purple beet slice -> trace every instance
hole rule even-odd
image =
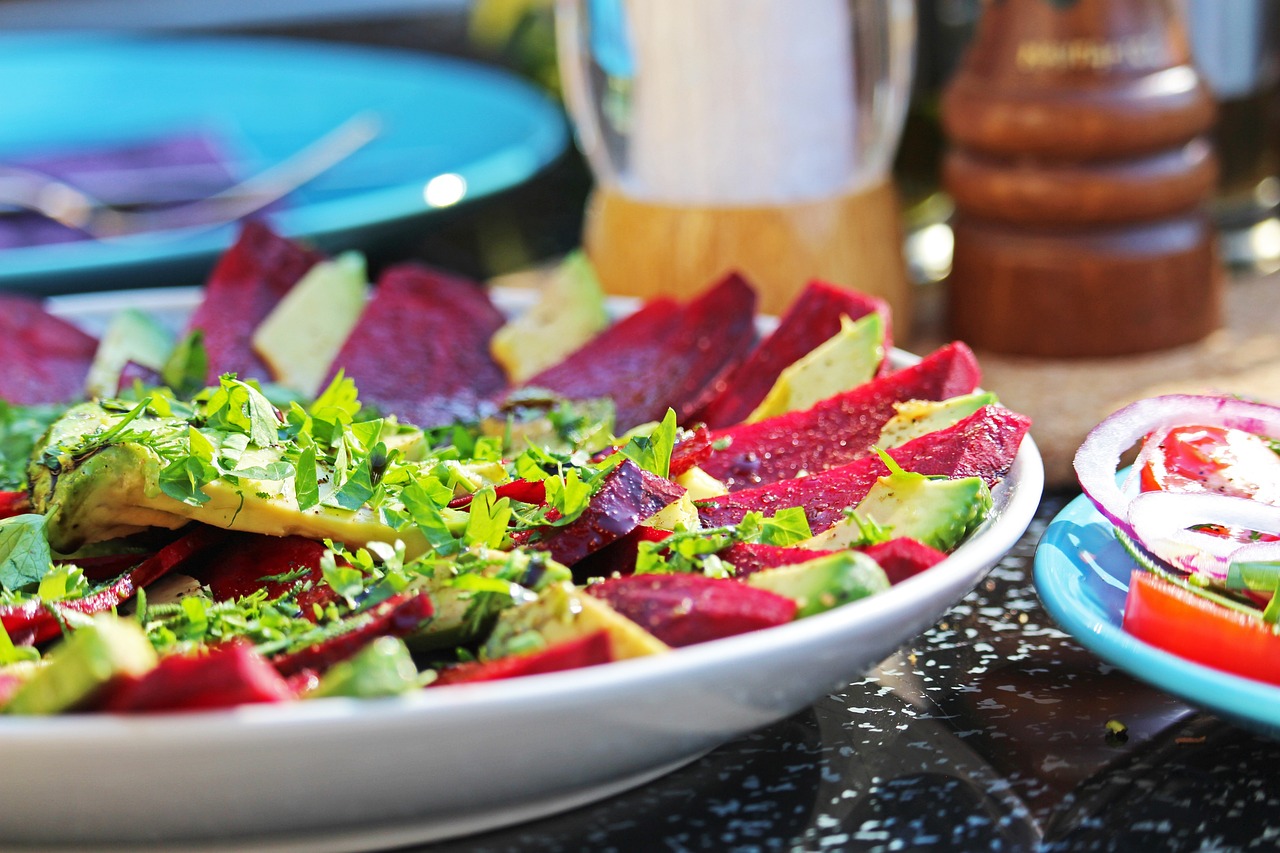
[[[306,671],[321,673],[333,665],[351,657],[380,636],[406,637],[415,632],[435,613],[430,597],[427,593],[403,592],[377,605],[357,627],[299,650],[273,657],[270,661],[278,673],[286,677],[296,676]]]
[[[624,461],[609,473],[583,513],[573,521],[561,527],[547,526],[537,529],[526,543],[531,547],[548,552],[559,563],[570,566],[628,534],[644,521],[678,499],[685,492],[684,488],[644,470],[629,459]]]
[[[827,470],[868,455],[882,428],[895,414],[894,404],[912,399],[937,401],[974,391],[980,380],[980,370],[973,352],[963,343],[956,342],[939,348],[918,363],[875,379],[800,411],[791,412],[756,422],[712,431],[710,438],[714,446],[728,445],[700,463],[702,469],[723,482],[730,492]]]
[[[474,419],[480,402],[497,394],[507,386],[506,374],[490,355],[489,340],[505,319],[478,283],[413,264],[390,268],[380,277],[375,293],[330,369],[330,378],[341,368],[356,384],[362,401],[376,405],[384,414],[395,414],[403,420],[426,428]]]
[[[730,275],[700,296],[682,305],[669,299],[655,300],[623,319],[561,361],[529,379],[526,386],[546,389],[569,399],[611,398],[615,401],[616,431],[620,433],[642,423],[661,419],[668,408],[674,409],[681,424],[702,407],[720,377],[735,367],[746,354],[754,337],[755,292],[740,276]]]
[[[711,578],[696,574],[646,574],[621,577],[586,586],[586,591],[636,623],[670,646],[680,647],[787,623],[794,618],[797,605],[792,599],[728,579]]]
[[[633,574],[636,567],[639,547],[642,542],[658,542],[672,535],[669,531],[641,525],[630,532],[589,555],[575,564],[573,568],[575,580],[584,583],[590,579]]]
[[[735,570],[734,578],[741,579],[761,570],[802,563],[835,553],[834,551],[779,546],[757,543],[737,543],[719,552],[718,556],[733,565]]]
[[[1028,418],[999,406],[986,406],[952,426],[924,435],[888,451],[904,470],[954,478],[976,475],[993,484],[1006,474],[1030,425]],[[817,534],[843,519],[843,510],[860,502],[878,478],[889,472],[878,456],[868,456],[851,463],[808,476],[773,483],[698,502],[699,512],[705,524],[712,526],[736,524],[750,511],[759,511],[770,517],[781,509],[798,506],[804,508],[812,531]]]
[[[947,555],[943,552],[909,537],[898,537],[887,541],[859,549],[875,560],[885,572],[891,584],[895,584],[922,572],[944,560]]]
[[[246,704],[282,702],[296,698],[294,692],[282,676],[247,642],[230,642],[204,652],[164,657],[152,671],[142,676],[124,679],[115,685],[102,709],[109,712],[130,713],[172,711],[190,711],[230,707]]]
[[[718,393],[695,417],[714,429],[742,422],[766,396],[783,370],[840,331],[840,316],[846,314],[852,321],[873,312],[879,313],[884,323],[886,353],[892,346],[891,319],[889,305],[882,299],[820,281],[812,281],[794,300],[774,331],[756,347],[737,369],[718,384]]]
[[[254,330],[286,293],[312,266],[323,258],[321,254],[276,234],[261,222],[249,222],[244,225],[236,242],[220,258],[207,282],[203,300],[189,319],[188,330],[202,329],[204,346],[208,356],[207,381],[214,384],[222,373],[233,372],[243,378],[270,379],[270,371],[253,350],[251,341]]]
[[[59,635],[69,614],[94,614],[111,610],[132,597],[138,589],[149,585],[218,542],[226,534],[221,529],[195,525],[192,530],[141,561],[131,571],[122,575],[109,585],[84,597],[55,602],[48,605],[36,598],[20,604],[0,606],[0,622],[16,645],[31,645],[49,640]]]
[[[429,686],[434,687],[452,684],[484,682],[522,676],[561,671],[607,663],[613,660],[612,645],[608,633],[602,630],[559,643],[533,653],[511,656],[490,661],[469,661],[443,669]]]
[[[83,397],[85,380],[98,344],[97,340],[70,323],[47,312],[39,301],[21,296],[0,294],[0,383],[0,399],[19,405],[26,405],[69,402]]]

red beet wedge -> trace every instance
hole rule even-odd
[[[295,699],[294,692],[282,676],[248,643],[232,642],[198,654],[166,656],[146,675],[121,680],[112,688],[102,710],[124,713],[174,711],[191,711],[230,707],[243,704],[281,702]]]
[[[375,607],[349,631],[299,650],[274,657],[271,662],[277,671],[287,678],[309,670],[320,674],[334,664],[352,657],[369,643],[381,636],[405,637],[417,631],[435,612],[430,598],[426,593],[402,593],[383,602]]]
[[[248,222],[244,226],[236,242],[219,260],[206,284],[204,298],[189,320],[188,329],[201,329],[208,358],[207,380],[213,385],[222,373],[235,372],[242,378],[270,379],[270,371],[253,350],[251,341],[254,330],[293,285],[323,256],[319,253],[278,235],[262,223]]]
[[[438,677],[430,686],[491,681],[521,676],[560,671],[607,663],[613,660],[611,645],[607,631],[597,631],[529,654],[512,656],[492,661],[479,661],[463,663],[441,671]]]
[[[721,579],[692,574],[644,574],[616,578],[587,586],[587,590],[670,646],[684,646],[783,624],[793,620],[797,606],[794,600],[729,579]]]
[[[656,299],[620,321],[557,364],[528,379],[526,386],[544,388],[570,399],[614,398],[617,432],[623,432],[639,424],[661,419],[668,408],[673,408],[682,424],[706,402],[709,388],[744,357],[753,339],[755,293],[744,280],[733,274],[692,301],[682,304],[669,299]]]
[[[326,550],[325,543],[298,536],[278,537],[248,533],[236,532],[228,534],[224,541],[200,554],[186,570],[208,587],[214,599],[222,601],[248,596],[260,589],[265,589],[269,597],[279,597],[299,583],[311,582],[311,586],[297,597],[304,614],[310,615],[313,603],[323,605],[338,599],[332,588],[322,582],[321,559]],[[262,580],[292,575],[292,580]]]
[[[331,367],[330,377],[342,368],[359,389],[361,400],[419,426],[430,427],[474,419],[479,402],[504,390],[507,380],[504,372],[489,354],[489,340],[505,320],[479,284],[416,265],[403,265],[384,272],[368,306]]]
[[[586,509],[577,519],[561,527],[547,526],[538,529],[527,543],[530,547],[546,551],[561,564],[570,566],[634,530],[645,520],[680,498],[684,491],[683,487],[645,471],[628,458],[608,474]]]
[[[148,586],[220,539],[225,534],[217,528],[199,526],[189,533],[167,545],[106,587],[85,597],[46,605],[37,599],[18,605],[0,606],[0,621],[15,644],[31,645],[52,639],[61,633],[60,616],[70,613],[91,614],[109,611],[133,596],[137,589]]]
[[[717,395],[693,418],[713,427],[722,427],[738,423],[747,417],[765,397],[783,370],[840,331],[840,318],[842,314],[854,320],[873,312],[879,313],[884,323],[886,353],[892,345],[890,308],[882,299],[819,281],[812,281],[794,300],[774,331],[753,350],[745,361],[717,386]]]
[[[907,471],[951,477],[981,476],[991,485],[1007,473],[1031,422],[1026,417],[997,406],[986,406],[952,426],[917,438],[889,451],[898,464]],[[843,518],[843,510],[860,502],[878,478],[889,472],[877,456],[867,456],[854,462],[809,476],[774,483],[699,502],[699,511],[704,523],[713,526],[736,524],[750,511],[759,511],[770,517],[779,509],[796,506],[804,507],[813,533],[825,530]]]
[[[724,449],[712,451],[700,464],[705,471],[725,483],[729,491],[768,484],[837,467],[869,455],[883,427],[895,414],[894,404],[910,400],[940,400],[974,391],[980,380],[980,370],[973,352],[962,343],[953,343],[939,349],[912,366],[884,375],[806,409],[711,432],[713,445],[727,444]]]
[[[932,547],[911,538],[900,537],[860,549],[879,564],[892,584],[898,583],[930,568],[946,558],[946,554]]]
[[[0,293],[0,385],[0,399],[19,405],[69,402],[83,397],[85,380],[97,348],[97,340],[66,321],[52,315],[37,300]]]
[[[717,555],[735,567],[734,577],[740,579],[761,570],[802,563],[835,553],[830,551],[752,543],[736,543]]]

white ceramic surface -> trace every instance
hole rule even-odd
[[[126,717],[102,715],[0,720],[0,848],[55,844],[65,848],[273,849],[278,850],[368,849],[474,832],[569,808],[640,783],[734,737],[790,715],[863,673],[934,622],[966,594],[1027,528],[1042,493],[1043,471],[1038,450],[1028,437],[1008,478],[995,491],[995,511],[982,528],[947,560],[875,597],[784,626],[689,647],[665,656],[501,682],[451,686],[387,700],[328,699],[287,705],[247,707],[226,712]],[[196,293],[186,290],[65,298],[55,308],[95,327],[107,313],[127,304],[178,312],[190,307]]]

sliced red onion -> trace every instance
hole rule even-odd
[[[1105,419],[1089,433],[1076,454],[1074,465],[1081,487],[1102,514],[1126,534],[1138,539],[1129,521],[1129,502],[1137,494],[1137,485],[1133,477],[1123,487],[1117,483],[1117,471],[1122,454],[1153,431],[1165,431],[1178,426],[1217,426],[1244,430],[1261,436],[1280,437],[1280,407],[1231,398],[1189,395],[1167,395],[1141,400],[1120,409]]]
[[[1259,549],[1259,545],[1275,543],[1244,543],[1211,533],[1189,529],[1197,525],[1217,525],[1280,535],[1280,507],[1245,498],[1206,493],[1157,492],[1146,492],[1133,499],[1128,506],[1128,520],[1133,538],[1154,556],[1183,571],[1206,574],[1218,580],[1225,580],[1231,563],[1241,561],[1241,552],[1253,548],[1253,553],[1275,553]]]

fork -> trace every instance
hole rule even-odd
[[[327,171],[376,138],[381,133],[381,121],[377,113],[361,111],[290,156],[241,181],[206,198],[158,210],[130,210],[111,205],[66,182],[25,168],[0,164],[0,205],[27,210],[76,230],[97,241],[108,242],[144,234],[177,239],[220,227],[263,209]]]

